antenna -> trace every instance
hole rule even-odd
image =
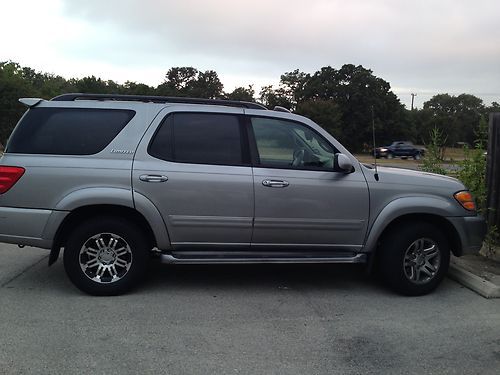
[[[371,108],[372,124],[373,148],[374,164],[375,172],[374,176],[376,181],[379,181],[379,178],[377,166],[376,149],[375,132],[374,113],[374,108],[372,104]]]

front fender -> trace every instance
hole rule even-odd
[[[367,236],[364,247],[364,251],[371,252],[375,250],[378,240],[383,232],[391,222],[401,216],[413,214],[428,214],[443,217],[455,216],[457,206],[452,202],[445,199],[432,196],[411,196],[409,197],[404,197],[393,200],[388,205],[383,208],[373,221]]]

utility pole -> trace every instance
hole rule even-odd
[[[414,97],[418,95],[415,93],[411,93],[412,99],[411,104],[411,108],[412,112],[414,108]]]

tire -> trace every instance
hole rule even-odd
[[[148,260],[148,250],[146,238],[141,230],[134,224],[120,217],[103,217],[91,219],[82,223],[71,232],[65,247],[63,260],[66,273],[74,285],[81,290],[92,295],[119,295],[127,292],[135,286],[143,276]]]
[[[383,279],[390,288],[403,295],[412,296],[424,295],[430,293],[439,285],[446,274],[449,266],[450,256],[448,241],[442,232],[433,225],[425,222],[407,222],[397,226],[383,238],[379,249],[378,260],[379,270]]]
[[[420,160],[421,158],[421,156],[419,152],[418,152],[414,154],[413,157],[414,160]]]
[[[393,159],[394,157],[394,155],[393,154],[389,152],[387,155],[387,159]]]

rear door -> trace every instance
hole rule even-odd
[[[132,177],[134,194],[142,194],[152,201],[161,213],[167,227],[172,244],[175,249],[193,249],[201,247],[242,248],[249,246],[251,239],[254,201],[252,173],[242,117],[243,110],[236,108],[220,109],[218,113],[211,109],[186,111],[186,106],[163,110],[148,131],[137,150]]]

